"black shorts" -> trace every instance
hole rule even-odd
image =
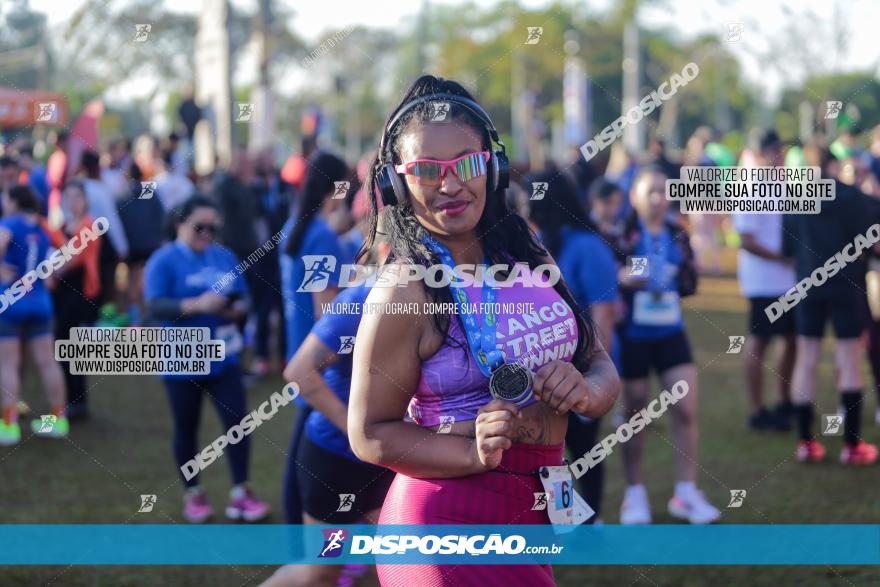
[[[765,308],[778,300],[778,298],[766,297],[753,297],[748,299],[750,303],[749,324],[749,333],[755,336],[763,338],[770,338],[774,336],[787,336],[796,332],[795,320],[794,313],[790,311],[783,313],[775,322],[770,322],[765,312]]]
[[[359,461],[355,461],[322,448],[310,440],[307,435],[303,435],[297,459],[299,465],[297,476],[301,494],[303,511],[314,518],[326,523],[337,524],[352,524],[362,522],[366,513],[381,507],[395,475],[393,471]],[[336,511],[344,508],[342,494],[354,494],[349,511]]]
[[[837,340],[859,338],[871,319],[866,310],[863,292],[854,288],[850,290],[842,290],[833,297],[822,297],[808,296],[802,299],[794,309],[797,327],[797,333],[802,336],[817,338],[823,337],[826,323],[830,317]]]
[[[634,339],[621,336],[622,378],[627,379],[638,379],[648,377],[652,368],[660,375],[672,367],[693,362],[690,345],[684,330],[681,331],[660,339]]]

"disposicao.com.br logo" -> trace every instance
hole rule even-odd
[[[469,555],[473,556],[488,555],[555,554],[561,553],[564,547],[553,544],[546,546],[528,546],[525,537],[514,534],[503,538],[500,534],[493,533],[488,535],[422,535],[351,535],[350,555],[401,555],[410,554],[433,555]],[[344,529],[337,530],[325,530],[325,540],[318,558],[336,557],[342,553],[347,535]]]
[[[363,286],[374,287],[403,287],[414,281],[423,281],[431,288],[483,286],[487,284],[493,287],[511,287],[518,285],[529,288],[547,288],[555,286],[561,276],[559,268],[552,264],[541,264],[532,269],[526,263],[520,262],[511,265],[505,264],[482,265],[464,264],[453,267],[443,264],[427,266],[405,263],[381,265],[341,264],[338,274],[338,287],[343,288]],[[325,291],[336,271],[337,263],[335,257],[330,255],[304,255],[302,259],[305,271],[297,292],[318,292]]]

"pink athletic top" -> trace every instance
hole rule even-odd
[[[571,361],[577,347],[578,329],[572,310],[552,287],[541,288],[535,287],[527,288],[518,282],[511,287],[498,287],[496,303],[502,305],[497,317],[496,346],[505,353],[507,361],[519,361],[535,373],[544,365],[556,359]],[[442,423],[441,416],[452,416],[453,422],[475,420],[479,409],[492,400],[489,390],[489,379],[480,371],[468,345],[460,319],[457,315],[450,320],[449,337],[461,343],[461,347],[452,345],[446,340],[434,355],[422,363],[419,382],[408,409],[409,417],[417,424],[428,427]],[[468,296],[472,303],[479,304],[481,299],[481,287],[467,287]],[[477,323],[482,325],[482,314],[476,312]],[[532,396],[521,408],[536,402]]]

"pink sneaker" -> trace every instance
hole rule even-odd
[[[184,498],[184,509],[183,516],[191,523],[203,523],[213,515],[213,510],[208,502],[204,493],[200,491],[189,491]]]
[[[267,517],[270,509],[268,503],[258,500],[254,495],[250,488],[234,487],[230,493],[230,501],[226,509],[226,515],[229,519],[236,520],[242,520],[246,522],[257,522]]]

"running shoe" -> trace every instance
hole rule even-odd
[[[707,501],[701,491],[695,489],[679,495],[673,496],[668,503],[668,510],[671,515],[676,518],[686,520],[691,524],[699,525],[708,524],[715,522],[721,517],[721,512]]]
[[[183,514],[186,520],[191,523],[198,524],[203,523],[213,515],[213,510],[208,501],[206,496],[202,491],[194,490],[189,490],[184,497],[184,509]]]
[[[14,422],[7,424],[0,418],[0,446],[11,446],[17,444],[21,438],[21,430],[18,422]]]
[[[42,420],[31,420],[31,428],[33,433],[37,436],[44,438],[54,438],[59,439],[66,438],[69,434],[69,420],[65,417],[60,417],[55,420],[51,427],[44,427]]]
[[[777,430],[777,422],[772,413],[765,408],[763,408],[750,415],[748,422],[748,427],[753,430],[762,431],[773,430]]]
[[[620,523],[623,525],[648,524],[652,522],[651,512],[646,490],[643,485],[630,486],[626,488],[623,502],[621,507],[620,516]]]
[[[878,450],[877,446],[860,440],[856,445],[845,444],[840,455],[840,463],[847,465],[870,465],[876,463],[878,456]]]
[[[794,414],[793,405],[789,402],[781,402],[776,405],[771,413],[775,421],[775,429],[781,431],[788,431],[791,429],[792,421]]]
[[[226,515],[229,519],[236,520],[242,520],[246,522],[256,522],[262,520],[267,517],[270,509],[268,503],[258,500],[250,488],[234,487],[230,493],[230,501],[226,509]]]
[[[823,460],[825,456],[825,447],[816,440],[800,440],[796,452],[796,457],[799,462],[818,462]]]
[[[268,375],[269,371],[269,364],[267,360],[263,358],[255,358],[252,362],[250,368],[250,374],[251,374],[257,377],[264,377]]]

